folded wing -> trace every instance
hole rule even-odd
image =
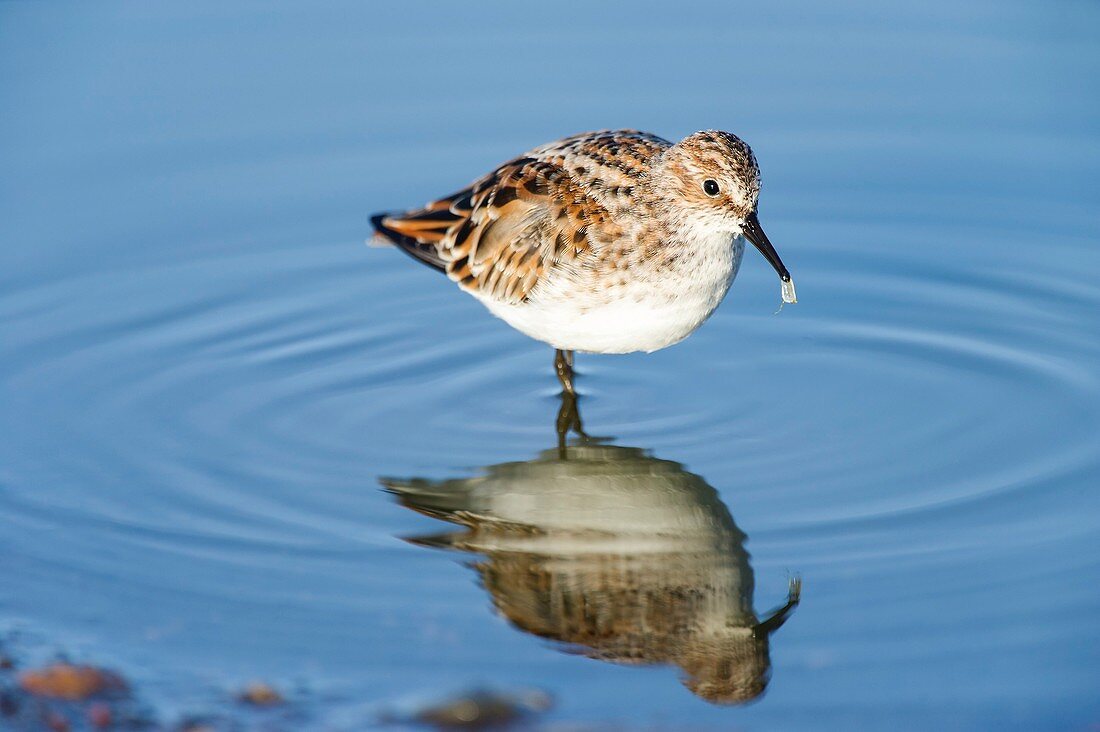
[[[371,219],[378,231],[414,257],[442,271],[463,288],[480,297],[516,304],[528,301],[539,285],[553,277],[573,275],[622,233],[605,209],[562,167],[553,162],[525,157],[509,162],[462,191],[407,213],[377,215]]]

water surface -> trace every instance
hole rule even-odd
[[[473,686],[543,688],[556,702],[538,723],[636,729],[1085,728],[1100,721],[1100,352],[1099,11],[1092,3],[846,3],[683,7],[664,4],[384,8],[354,4],[0,4],[0,12],[0,515],[0,629],[26,665],[63,653],[120,669],[162,723],[198,712],[232,713],[245,725],[359,730],[386,712]],[[629,125],[677,139],[701,127],[729,128],[752,143],[765,173],[760,217],[799,285],[800,303],[781,310],[775,273],[751,250],[723,307],[691,340],[653,355],[578,358],[585,429],[604,440],[572,447],[633,460],[609,495],[606,476],[558,496],[563,480],[527,480],[524,466],[556,460],[557,397],[550,350],[513,332],[440,277],[391,250],[364,247],[370,213],[446,194],[523,149],[580,130]],[[556,511],[601,541],[554,535],[535,549],[460,538],[469,527],[408,511],[380,480],[459,486],[500,469],[501,497],[529,496],[510,521],[537,533]],[[784,602],[792,577],[802,577],[801,604],[760,648],[744,650],[720,674],[746,669],[749,705],[720,705],[681,682],[720,652],[683,653],[700,628],[750,627]],[[271,721],[232,711],[231,692],[250,678],[264,678],[290,693],[294,712]],[[640,632],[640,602],[665,602],[654,623],[682,612],[682,624]],[[532,616],[531,597],[554,600],[562,612]],[[546,582],[555,590],[524,596],[525,582]]]

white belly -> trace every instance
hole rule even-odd
[[[744,246],[740,237],[731,243],[727,237],[723,246],[697,252],[699,256],[682,258],[675,269],[632,279],[625,285],[608,291],[595,288],[595,295],[573,285],[545,293],[528,304],[513,305],[484,300],[490,311],[527,335],[559,349],[599,353],[651,352],[680,342],[697,329],[715,310],[727,292],[738,270]]]

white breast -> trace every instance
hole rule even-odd
[[[493,313],[527,335],[559,349],[601,353],[651,352],[679,342],[696,330],[714,311],[723,299],[738,271],[744,247],[743,239],[724,234],[708,237],[687,247],[671,266],[660,270],[642,265],[628,270],[626,283],[618,286],[597,282],[561,282],[543,292],[530,303],[514,305],[482,300]]]

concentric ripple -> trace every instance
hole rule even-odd
[[[2,304],[15,332],[3,369],[14,396],[11,433],[34,447],[8,450],[12,476],[37,475],[45,482],[37,492],[8,491],[8,511],[68,525],[103,525],[114,534],[187,552],[204,541],[227,551],[331,551],[347,542],[384,542],[389,526],[376,524],[363,493],[376,473],[472,466],[551,442],[554,408],[547,350],[515,335],[470,300],[391,252],[335,244],[268,255],[214,258],[136,271],[98,273],[14,291]],[[771,284],[752,260],[722,311],[687,344],[650,357],[581,357],[585,415],[592,431],[676,454],[713,478],[736,476],[736,489],[797,505],[767,526],[785,532],[903,517],[983,500],[1096,464],[1096,432],[1074,427],[1098,423],[1097,374],[1089,369],[1096,345],[1086,337],[1070,343],[1052,321],[1097,307],[1096,287],[1063,288],[1038,276],[1021,290],[1018,271],[993,269],[968,279],[917,258],[868,261],[852,250],[803,252],[804,302],[773,317],[767,310]]]
[[[337,242],[87,274],[10,290],[0,302],[9,333],[1,370],[9,391],[0,496],[14,609],[33,617],[47,606],[62,625],[96,618],[101,630],[174,658],[162,671],[193,674],[203,649],[216,643],[225,675],[246,674],[259,662],[280,669],[309,657],[329,673],[361,663],[344,629],[366,619],[360,642],[415,650],[441,611],[467,633],[483,626],[479,600],[455,589],[462,577],[396,541],[413,523],[376,488],[378,475],[475,475],[479,466],[530,458],[553,444],[557,406],[549,349],[516,335],[436,275],[391,251]],[[761,597],[781,597],[788,570],[802,571],[825,612],[862,617],[865,598],[830,593],[846,579],[887,589],[914,607],[964,598],[971,590],[952,579],[1006,551],[1023,552],[1016,571],[986,571],[982,593],[1016,593],[1020,572],[1050,582],[1033,562],[1051,541],[1086,542],[1096,498],[1082,489],[1098,471],[1100,408],[1095,341],[1086,334],[1100,302],[1096,286],[1063,280],[1040,265],[1025,274],[1007,265],[960,273],[928,241],[918,257],[897,234],[900,253],[869,260],[860,241],[841,249],[803,248],[797,258],[804,301],[773,316],[775,285],[762,263],[750,259],[721,312],[683,345],[644,357],[579,356],[582,414],[588,431],[684,464],[714,485],[750,539]],[[1001,607],[975,603],[962,615],[989,630],[974,641],[989,648],[1030,616],[1005,616]],[[55,606],[76,580],[92,587],[87,606],[58,611]],[[909,657],[917,640],[893,624],[878,632],[907,639],[883,650],[895,660]],[[383,655],[352,676],[371,685],[387,673]],[[431,603],[402,618],[442,586],[449,588],[446,608]],[[835,649],[805,656],[805,663],[843,663]],[[111,619],[119,604],[144,608],[136,620]],[[819,226],[787,226],[787,238],[806,241]],[[929,620],[916,623],[921,633],[951,633]],[[179,684],[153,677],[174,699]]]

